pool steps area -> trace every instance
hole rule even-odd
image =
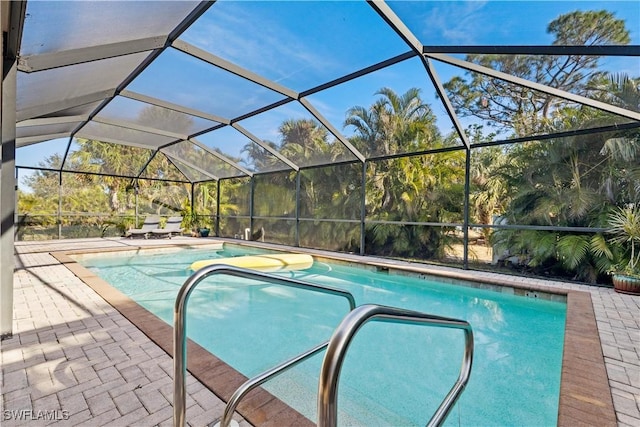
[[[324,427],[336,427],[338,419],[337,395],[340,372],[350,343],[357,332],[367,321],[376,320],[411,325],[423,325],[435,327],[460,329],[464,331],[465,342],[463,359],[458,378],[438,407],[429,421],[427,426],[438,426],[443,423],[463,391],[470,377],[473,357],[473,334],[471,326],[467,321],[431,315],[415,311],[372,304],[367,304],[356,307],[353,295],[347,291],[294,279],[228,265],[213,264],[203,267],[187,279],[178,292],[175,303],[173,332],[174,376],[174,427],[183,427],[186,422],[186,392],[187,340],[186,331],[187,303],[190,295],[199,283],[210,276],[220,274],[252,279],[274,284],[343,297],[349,301],[350,310],[335,330],[329,341],[304,352],[246,381],[235,391],[227,402],[220,427],[229,427],[237,406],[242,398],[254,389],[280,374],[326,349],[319,377],[317,414],[318,424]]]

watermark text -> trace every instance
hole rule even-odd
[[[13,420],[20,421],[24,421],[45,420],[49,421],[68,420],[70,415],[68,410],[43,410],[21,409],[18,410],[4,410],[2,416],[3,421]]]

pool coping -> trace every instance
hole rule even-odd
[[[284,248],[280,245],[248,243],[218,239],[219,242],[281,251],[286,250],[311,254],[317,257],[339,262],[364,264],[370,268],[382,269],[427,279],[435,276],[453,281],[463,281],[465,285],[511,293],[533,298],[543,297],[555,300],[566,300],[567,308],[558,417],[558,426],[573,426],[579,424],[606,426],[616,426],[617,422],[590,293],[525,283],[520,278],[502,275],[489,279],[477,275],[472,271],[369,257],[299,248]],[[172,357],[173,336],[172,327],[142,307],[74,260],[71,256],[93,253],[119,252],[160,249],[167,250],[167,247],[146,246],[134,248],[114,248],[58,251],[49,253],[96,292]],[[194,342],[188,339],[188,371],[226,403],[231,395],[247,378]],[[253,425],[268,426],[293,426],[314,425],[314,423],[263,389],[259,387],[240,403],[237,412]]]

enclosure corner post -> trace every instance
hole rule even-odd
[[[366,160],[362,162],[362,169],[361,192],[361,203],[360,226],[361,233],[360,240],[360,255],[365,255],[365,245],[366,241],[365,236],[366,229],[365,225],[366,213],[366,171],[367,165]]]
[[[301,174],[300,170],[296,170],[296,204],[295,213],[296,217],[295,226],[295,246],[300,248],[300,234],[299,230],[300,224],[300,200],[301,178]]]
[[[216,214],[215,229],[215,233],[217,237],[220,237],[220,202],[221,186],[220,179],[217,180],[216,199]]]
[[[471,152],[470,147],[464,150],[466,154],[465,161],[465,171],[464,194],[464,206],[463,219],[464,223],[463,228],[464,232],[463,236],[463,268],[468,270],[469,266],[468,262],[469,248],[469,221],[470,175],[470,168]]]

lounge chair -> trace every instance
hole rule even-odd
[[[171,238],[172,235],[181,234],[183,230],[181,225],[183,218],[182,216],[169,217],[164,228],[156,228],[150,231],[154,237],[167,237]]]
[[[148,238],[152,230],[158,228],[160,221],[160,217],[156,215],[151,215],[146,217],[141,228],[133,229],[129,229],[126,233],[125,237],[131,238],[143,236],[146,240]]]

